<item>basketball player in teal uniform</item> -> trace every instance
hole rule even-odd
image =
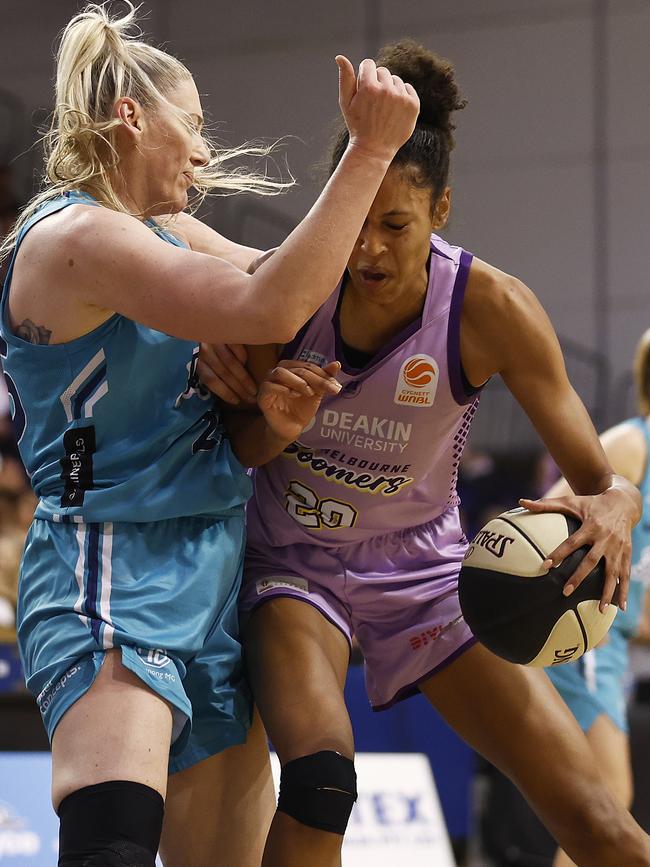
[[[613,469],[639,487],[643,501],[643,514],[632,535],[632,557],[631,578],[627,610],[618,614],[604,642],[573,663],[547,669],[549,677],[569,707],[587,737],[602,773],[622,803],[628,808],[632,805],[633,784],[630,760],[625,690],[629,642],[638,632],[650,581],[650,329],[644,333],[637,347],[634,369],[638,400],[639,416],[628,420],[605,432],[600,439]],[[562,479],[548,493],[549,497],[565,495],[571,491]],[[559,851],[553,867],[571,867],[574,863],[565,853]]]
[[[244,463],[257,466],[248,517],[249,537],[241,601],[248,666],[258,707],[282,765],[279,803],[266,846],[263,867],[335,867],[341,863],[341,842],[356,795],[353,735],[342,695],[353,633],[365,657],[368,696],[377,711],[420,690],[465,740],[514,779],[556,838],[583,867],[650,866],[650,841],[604,785],[584,737],[542,671],[511,665],[474,642],[458,606],[457,577],[467,545],[459,525],[455,484],[459,459],[484,381],[498,372],[527,412],[579,495],[524,505],[537,512],[564,510],[581,520],[581,529],[549,556],[551,565],[586,543],[592,550],[566,585],[567,594],[592,570],[592,559],[607,558],[607,575],[601,605],[608,605],[619,579],[623,606],[628,582],[630,529],[641,513],[638,492],[627,480],[613,474],[584,408],[568,381],[555,335],[537,300],[521,283],[431,233],[444,226],[449,210],[448,165],[453,142],[451,113],[462,105],[450,65],[409,41],[386,49],[378,61],[417,88],[422,110],[413,136],[397,155],[371,207],[341,283],[290,344],[249,351],[249,366],[260,382],[268,370],[288,388],[300,388],[294,365],[320,366],[332,358],[341,364],[341,393],[311,399],[316,418],[288,429],[286,451],[274,460],[257,433],[264,419],[236,417],[232,445]],[[240,350],[205,348],[199,367],[205,382],[226,397],[243,396]],[[343,131],[334,149],[333,170],[345,151],[347,136]]]
[[[245,739],[252,709],[241,671],[237,611],[249,478],[224,438],[216,404],[195,378],[199,340],[287,341],[332,290],[392,158],[413,130],[418,104],[416,93],[368,59],[356,76],[348,59],[339,58],[341,104],[352,138],[340,168],[311,212],[270,261],[252,276],[220,259],[190,250],[153,218],[187,208],[189,187],[267,189],[266,179],[225,176],[202,133],[202,108],[192,76],[179,61],[133,36],[134,8],[120,19],[110,19],[104,7],[91,5],[68,24],[57,55],[57,93],[44,192],[27,207],[3,250],[11,257],[1,303],[0,347],[21,454],[39,500],[22,562],[17,621],[19,643],[29,688],[36,697],[52,744],[54,805],[61,819],[59,865],[153,867],[159,843],[171,747],[171,770],[190,769]],[[166,867],[215,864],[227,850],[238,867],[260,862],[255,843],[263,831],[256,802],[247,803],[248,825],[236,826],[228,804],[247,797],[236,780],[239,763],[224,763],[210,823],[222,831],[219,848],[205,855],[201,836],[214,828],[193,829],[193,838],[170,839]],[[213,240],[245,267],[254,254],[215,236]],[[328,388],[328,377],[320,372],[313,387]]]

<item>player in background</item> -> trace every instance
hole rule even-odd
[[[634,372],[637,396],[638,416],[627,420],[604,432],[601,437],[603,448],[613,469],[639,488],[643,499],[643,514],[632,534],[632,554],[631,577],[627,611],[618,613],[605,641],[575,662],[547,669],[548,675],[585,733],[601,772],[622,804],[628,809],[632,806],[633,784],[629,745],[625,690],[628,667],[628,644],[635,636],[644,641],[650,640],[647,588],[650,584],[650,329],[642,335],[636,350]],[[549,491],[546,497],[563,497],[571,494],[571,488],[562,478]],[[565,852],[558,851],[553,867],[571,867],[574,863]]]
[[[475,642],[460,614],[456,581],[467,543],[459,524],[455,486],[458,463],[483,382],[499,372],[532,421],[578,494],[551,501],[521,502],[534,511],[564,510],[582,521],[581,529],[549,556],[548,566],[584,544],[592,548],[564,590],[569,594],[603,555],[608,563],[602,606],[608,603],[619,580],[624,606],[629,572],[630,530],[641,512],[637,490],[612,472],[583,406],[569,383],[553,328],[532,293],[520,282],[433,234],[445,225],[450,205],[448,166],[453,141],[451,113],[463,105],[449,64],[410,41],[386,48],[378,61],[417,88],[422,110],[413,136],[396,156],[362,227],[343,281],[290,344],[249,351],[248,362],[259,383],[269,369],[289,387],[299,385],[291,364],[320,366],[332,358],[342,364],[339,395],[326,395],[313,421],[292,431],[283,454],[263,466],[273,455],[258,432],[264,422],[241,411],[232,423],[233,446],[243,463],[257,466],[248,514],[248,544],[241,607],[244,615],[246,658],[256,701],[282,766],[280,797],[264,854],[263,867],[334,867],[341,863],[341,842],[356,795],[353,735],[342,692],[354,633],[365,657],[368,696],[377,711],[420,690],[465,740],[512,778],[551,831],[582,867],[650,865],[650,841],[604,785],[583,734],[541,671],[505,663]],[[201,374],[207,384],[232,402],[245,397],[241,348],[205,348]],[[345,149],[347,135],[342,132],[333,151],[333,170]]]
[[[165,867],[221,864],[224,851],[238,867],[258,864],[268,758],[256,787],[239,782],[247,753],[217,754],[246,740],[252,705],[242,676],[237,607],[244,539],[244,509],[251,483],[223,435],[217,406],[195,377],[200,340],[288,341],[328,295],[342,273],[366,214],[393,157],[412,132],[419,107],[414,90],[367,59],[356,74],[348,59],[339,56],[340,100],[351,138],[340,167],[313,208],[270,261],[251,276],[226,261],[191,250],[154,218],[187,208],[189,188],[267,190],[275,185],[263,177],[229,175],[202,132],[204,114],[192,75],[178,60],[136,38],[133,5],[123,17],[111,17],[106,6],[91,4],[65,27],[57,56],[56,102],[48,150],[44,190],[26,208],[2,249],[10,261],[1,306],[0,347],[21,454],[39,500],[22,562],[17,619],[18,640],[28,684],[38,702],[52,745],[54,805],[60,817],[59,865],[153,867],[160,836],[171,749],[171,771],[183,770],[186,785],[208,765],[214,785],[209,823],[188,836],[181,822],[169,836]],[[256,252],[233,246],[213,233],[213,242],[247,265]],[[168,813],[183,812],[183,788],[169,792]],[[335,387],[322,371],[314,379],[315,388]]]

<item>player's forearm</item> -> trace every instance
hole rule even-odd
[[[269,427],[263,415],[253,411],[240,411],[228,409],[224,414],[224,424],[234,453],[242,465],[246,467],[256,467],[265,464],[283,452],[286,447],[290,444],[290,440],[280,438]]]
[[[250,263],[260,255],[260,250],[242,245],[229,240],[195,217],[182,211],[170,218],[170,227],[190,246],[193,251],[211,255],[229,262],[244,271],[249,267]]]
[[[271,257],[261,265],[251,279],[249,300],[263,309],[270,325],[282,324],[286,343],[333,291],[344,271],[355,242],[390,162],[386,159],[370,155],[350,147],[321,195],[308,214]]]

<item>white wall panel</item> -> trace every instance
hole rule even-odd
[[[609,185],[607,227],[610,256],[609,281],[612,307],[639,303],[645,311],[647,323],[650,328],[650,292],[648,248],[650,225],[650,198],[649,194],[650,162],[647,156],[634,159],[612,159],[608,165]]]
[[[617,304],[611,312],[609,321],[611,341],[610,363],[615,377],[619,376],[630,369],[633,362],[634,352],[637,343],[644,331],[650,328],[650,301],[647,297],[634,302]]]
[[[450,2],[443,0],[412,0],[406,3],[395,3],[388,0],[380,0],[377,4],[379,18],[383,29],[402,32],[413,31],[414,36],[417,29],[445,32],[451,30],[466,30],[479,31],[487,28],[504,27],[529,22],[566,21],[589,13],[592,0],[487,0],[480,2],[473,0],[454,0]]]
[[[594,233],[590,165],[579,164],[573,166],[539,167],[534,173],[522,168],[456,173],[455,195],[451,223],[447,234],[451,240],[465,246],[477,255],[527,283],[539,298],[549,314],[558,332],[592,347],[594,339],[593,291],[594,285],[593,237]]]
[[[302,0],[248,0],[241,3],[210,2],[206,3],[168,3],[169,25],[168,37],[179,52],[196,56],[200,53],[214,54],[218,52],[250,54],[271,49],[280,52],[302,46],[318,51],[323,41],[344,42],[349,35],[362,33],[364,21],[364,4],[360,2],[346,3],[340,2],[315,3]]]
[[[647,167],[650,154],[650,114],[648,110],[650,75],[650,3],[636,4],[630,8],[610,1],[607,32],[608,38],[608,55],[607,66],[609,74],[607,111],[608,117],[607,144],[613,155],[638,154],[643,148]]]
[[[488,169],[495,164],[505,165],[514,160],[525,166],[551,154],[556,158],[572,159],[586,154],[591,148],[593,102],[591,85],[592,53],[589,28],[582,19],[559,23],[554,22],[484,29],[479,35],[471,31],[437,34],[433,29],[419,34],[424,44],[453,61],[462,89],[470,103],[457,117],[459,141],[463,142],[456,162]]]

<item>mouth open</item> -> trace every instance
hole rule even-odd
[[[377,284],[382,282],[388,277],[387,273],[377,269],[364,268],[357,270],[363,282]]]

